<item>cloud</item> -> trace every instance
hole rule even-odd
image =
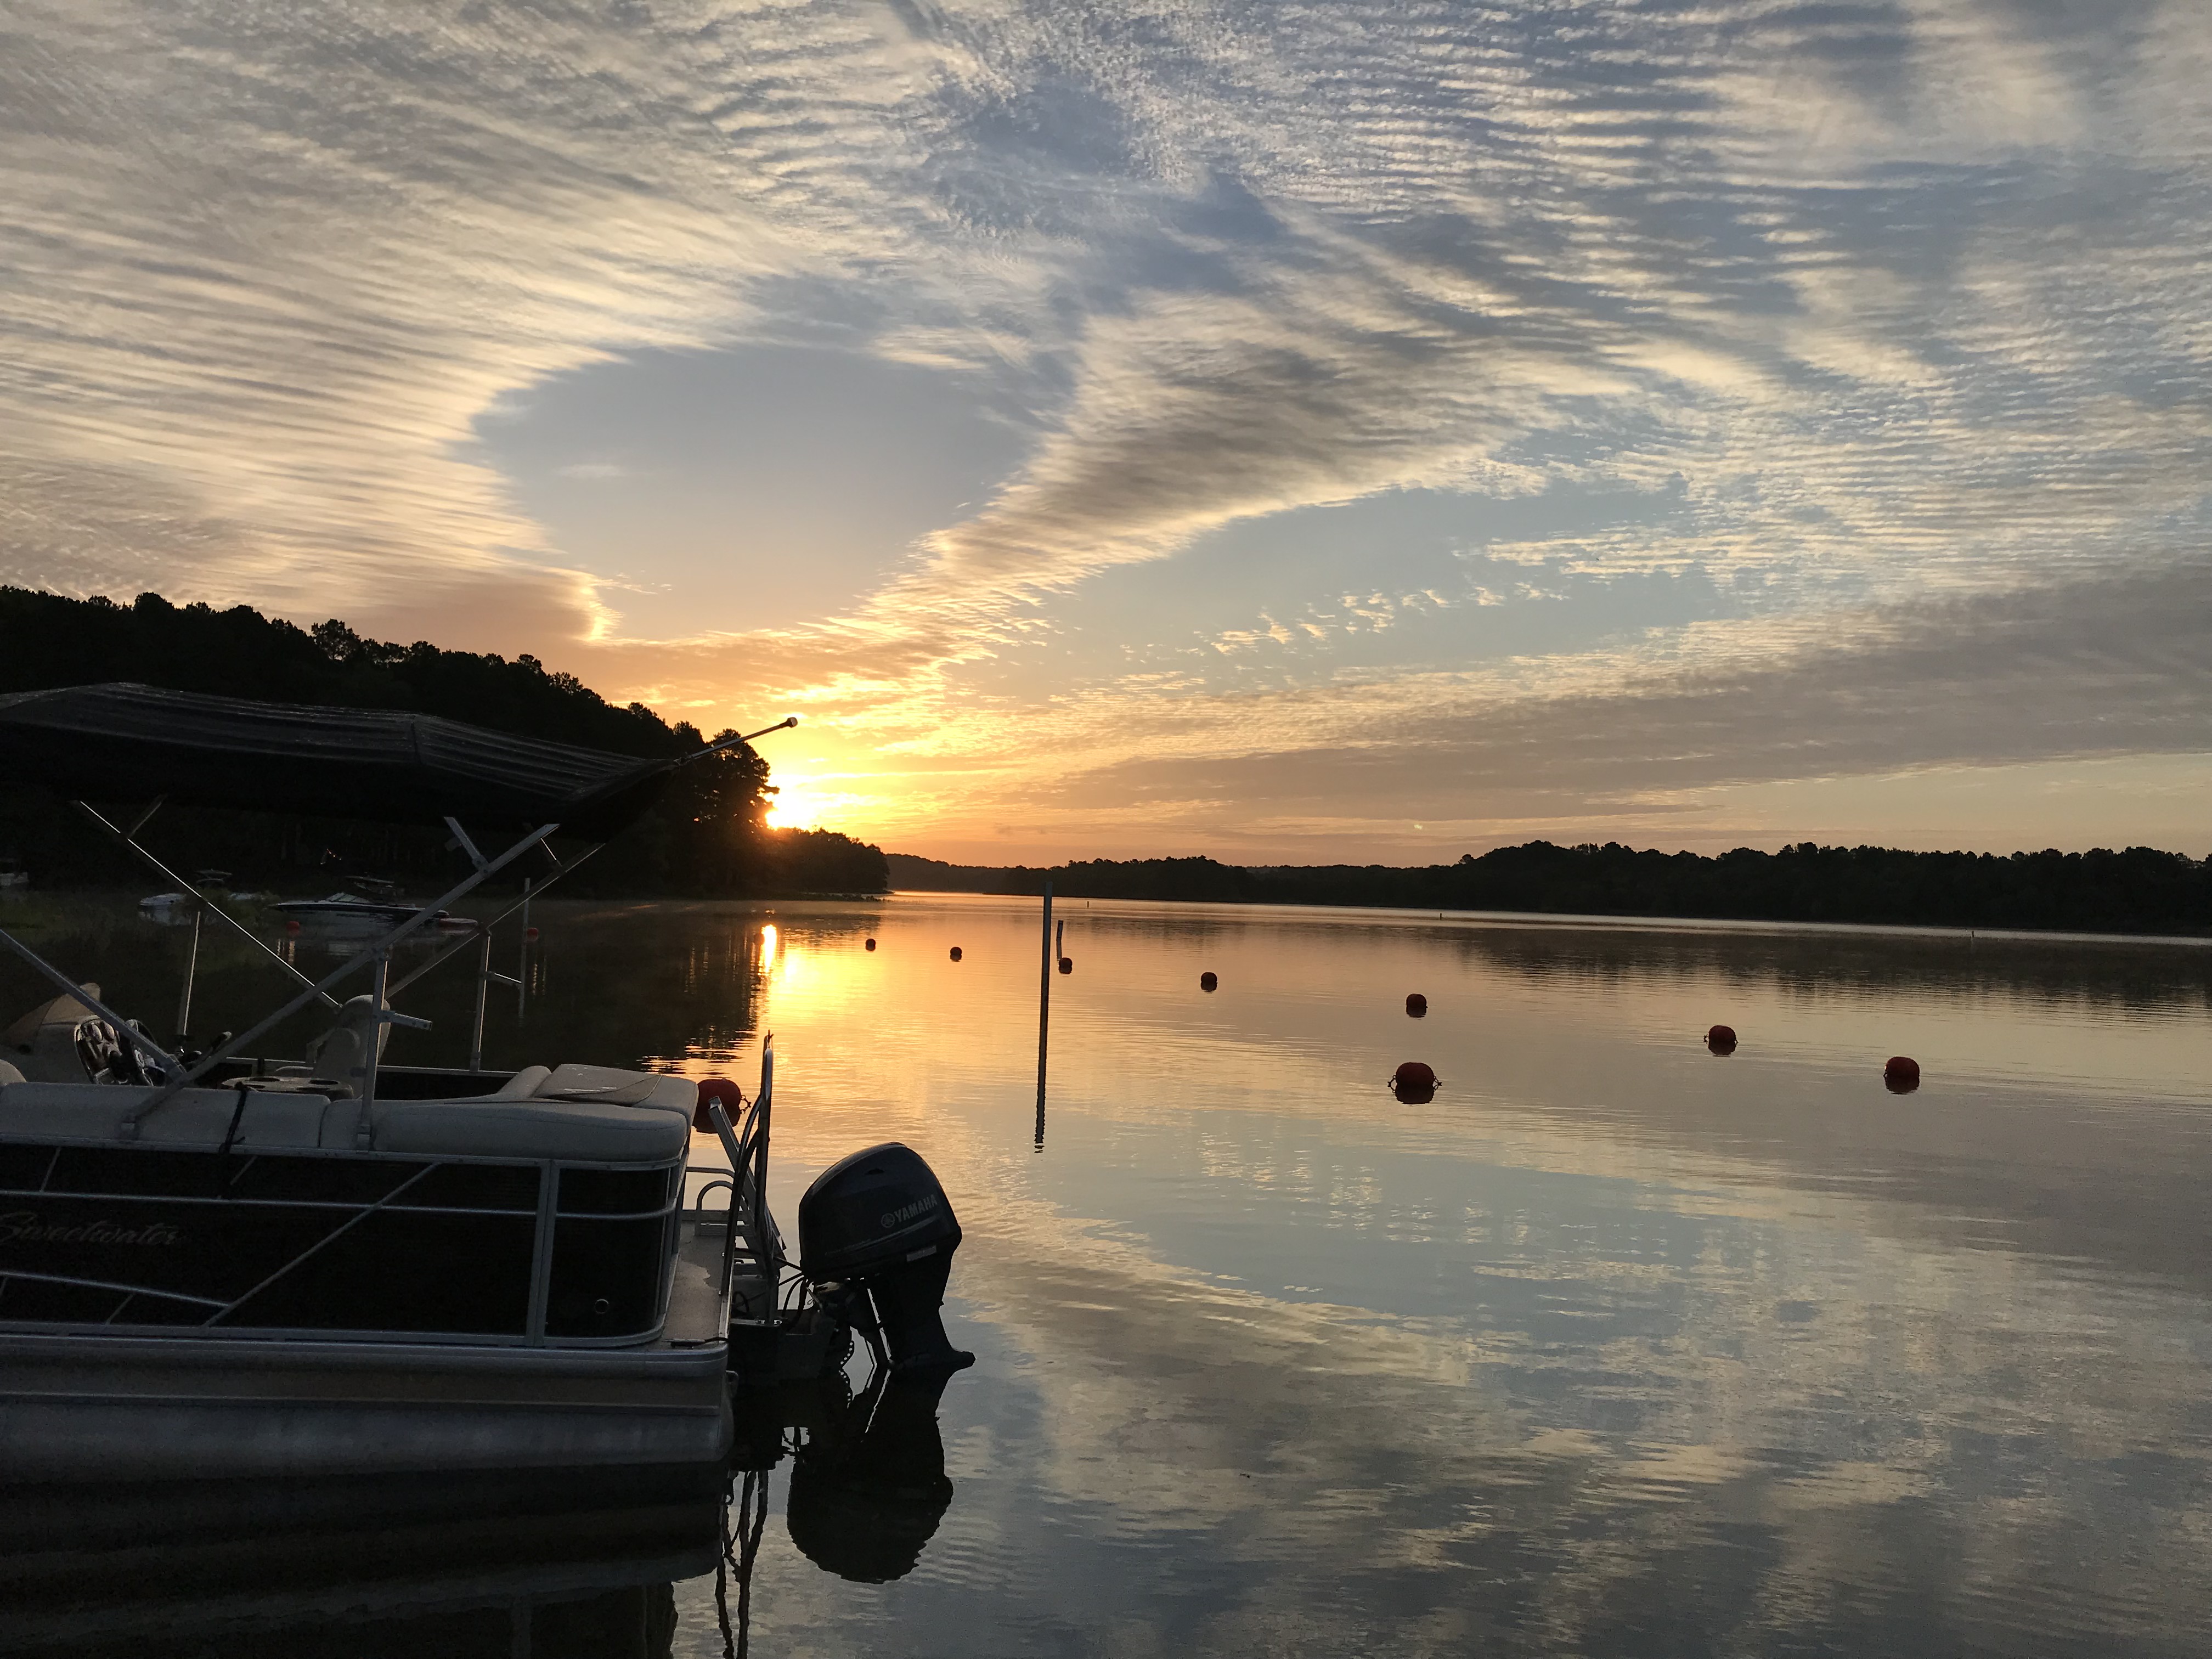
[[[1520,773],[1577,799],[1645,788],[1628,732],[1722,719],[1756,735],[1712,745],[1770,769],[2073,752],[2069,744],[2179,741],[2154,717],[1990,722],[1982,750],[1938,720],[1854,740],[1799,676],[1878,703],[1887,673],[1941,680],[1899,632],[1911,608],[2063,591],[2117,594],[2202,555],[2212,436],[2200,390],[2212,285],[2198,252],[2212,214],[2212,18],[2185,0],[2098,9],[1947,0],[1842,9],[1756,0],[1698,9],[1346,3],[680,3],[645,12],[492,5],[457,15],[377,5],[15,7],[1,47],[0,575],[80,591],[149,587],[543,654],[622,696],[802,706],[907,772],[996,752],[995,782],[935,805],[981,815],[1072,769],[1037,734],[1079,738],[1095,776],[1118,778],[1117,724],[1168,730],[1232,793],[1266,770],[1254,733],[1311,757],[1324,729],[1351,758],[1312,777],[1389,774],[1404,752],[1501,756],[1511,744],[1431,736],[1456,720],[1530,733]],[[749,629],[743,616],[699,615],[690,639],[635,637],[625,599],[660,580],[650,553],[590,569],[471,442],[484,420],[526,444],[535,386],[647,349],[695,353],[803,339],[988,383],[1024,428],[1025,459],[963,516],[849,568],[891,574],[809,623]],[[1346,546],[1326,582],[1209,627],[1235,660],[1291,675],[1273,703],[1160,681],[1174,587],[1134,633],[1126,682],[1074,652],[1075,616],[1104,574],[1175,563],[1227,526],[1416,488],[1497,503],[1666,494],[1668,514],[1600,526],[1537,521],[1490,551],[1589,582],[1694,569],[1757,604],[1470,674],[1397,598],[1434,585],[1390,546]],[[2039,623],[2038,696],[2106,706],[2104,641],[2089,614]],[[1074,654],[1050,697],[988,686],[989,674],[1054,647]],[[2145,664],[2122,675],[2157,708],[2187,678]],[[1511,614],[1471,589],[1438,609]],[[1985,684],[2018,680],[1996,647]]]
[[[1518,839],[1522,826],[1627,820],[1661,823],[1711,791],[1747,781],[2130,755],[2212,753],[2212,661],[2202,647],[2212,602],[2212,565],[2201,561],[2161,571],[1863,609],[1818,620],[1686,629],[1669,667],[1634,649],[1508,664],[1482,672],[1373,676],[1354,683],[1202,697],[1169,685],[1150,694],[1142,720],[1120,694],[1064,700],[1021,734],[991,731],[978,745],[1006,769],[985,787],[1013,793],[1048,842],[1093,823],[1118,843],[1133,831],[1225,849],[1352,836],[1370,846],[1379,827],[1435,817],[1474,840]]]

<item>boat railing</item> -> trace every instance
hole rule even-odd
[[[733,1123],[719,1097],[708,1098],[705,1112],[727,1159],[726,1170],[702,1169],[698,1172],[709,1176],[687,1206],[686,1218],[700,1227],[713,1226],[717,1218],[706,1206],[709,1194],[726,1188],[731,1196],[719,1219],[726,1232],[723,1279],[731,1296],[732,1322],[772,1322],[777,1316],[778,1289],[788,1261],[767,1198],[768,1161],[774,1092],[775,1059],[772,1033],[763,1045],[760,1088],[752,1100],[743,1103],[738,1121]]]
[[[681,1161],[659,1165],[282,1148],[228,1155],[195,1146],[154,1146],[140,1155],[163,1161],[150,1188],[145,1171],[121,1170],[101,1140],[41,1143],[45,1160],[17,1160],[0,1174],[0,1207],[66,1206],[99,1219],[58,1224],[119,1230],[157,1247],[138,1252],[144,1271],[131,1283],[15,1263],[0,1268],[0,1281],[36,1282],[47,1305],[31,1322],[115,1336],[248,1337],[586,1348],[635,1346],[658,1340],[666,1319],[672,1259],[645,1241],[673,1231],[684,1204]],[[269,1244],[264,1255],[222,1263],[165,1246],[206,1233],[218,1218]],[[611,1278],[587,1276],[597,1251],[576,1251],[588,1233],[635,1240],[635,1267]],[[479,1261],[477,1272],[458,1279],[434,1269],[458,1252]],[[0,1302],[0,1328],[13,1328],[25,1318]],[[380,1171],[374,1179],[337,1174],[339,1167]]]

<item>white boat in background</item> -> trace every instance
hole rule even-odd
[[[414,915],[420,907],[413,901],[400,896],[392,882],[357,877],[345,887],[321,897],[279,901],[269,908],[291,921],[391,927]],[[444,925],[449,918],[442,909],[435,911],[431,919],[433,925]]]

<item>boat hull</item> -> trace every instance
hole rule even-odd
[[[714,1464],[727,1455],[732,1437],[725,1345],[611,1352],[349,1342],[115,1337],[0,1333],[0,1467],[11,1482],[295,1476],[538,1468],[604,1468]]]

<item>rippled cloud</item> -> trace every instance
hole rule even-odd
[[[0,576],[73,591],[163,591],[541,656],[708,722],[771,703],[802,708],[822,735],[787,773],[859,829],[915,840],[1006,829],[1035,852],[1085,851],[1085,835],[1360,842],[1409,811],[1492,828],[1718,782],[2211,748],[2185,617],[2203,603],[2212,289],[2198,251],[2212,222],[2212,16],[2183,1],[2077,9],[1976,0],[1844,6],[676,3],[648,9],[108,3],[1,10]],[[755,521],[730,453],[657,441],[646,407],[701,368],[770,412],[812,387],[819,441],[787,471],[822,512]],[[896,474],[903,441],[867,386],[824,364],[882,364],[943,399],[942,467],[963,485],[840,519],[840,496]],[[572,410],[603,400],[605,442],[553,454],[549,396]],[[1461,526],[1412,536],[1389,502],[1456,501]],[[748,609],[794,562],[816,572],[781,611]]]

